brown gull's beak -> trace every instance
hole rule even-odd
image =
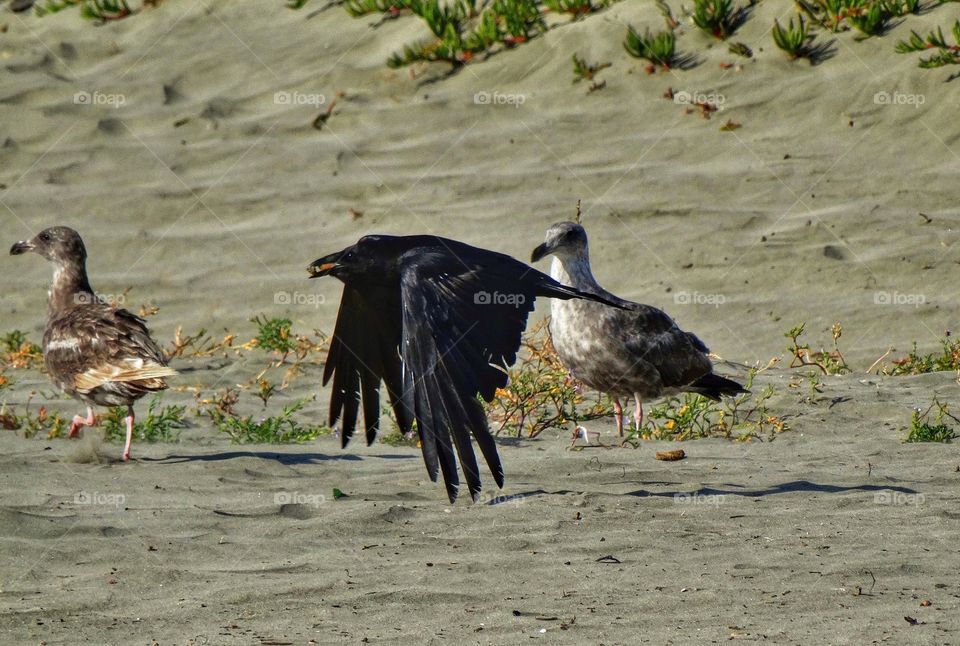
[[[34,250],[35,248],[34,244],[30,241],[19,241],[12,246],[10,250],[10,255],[19,255]]]

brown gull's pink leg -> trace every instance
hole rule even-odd
[[[642,403],[639,394],[635,393],[634,396],[636,404],[635,416],[636,430],[639,434],[643,421],[643,414]]]
[[[87,411],[87,416],[85,419],[79,415],[75,415],[71,423],[68,438],[74,438],[78,436],[80,429],[84,426],[93,426],[95,421],[92,407],[88,406]]]
[[[613,402],[615,417],[617,425],[618,435],[622,438],[624,434],[623,427],[623,409],[621,404],[618,398],[614,397]]]
[[[132,406],[128,406],[128,414],[125,419],[127,432],[126,433],[126,440],[123,455],[123,460],[128,462],[131,446],[134,422],[134,411]]]

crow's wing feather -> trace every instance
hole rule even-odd
[[[355,431],[360,406],[362,401],[367,443],[373,443],[379,428],[379,391],[381,379],[385,383],[401,432],[406,433],[412,429],[412,415],[402,401],[402,367],[398,349],[400,341],[401,325],[397,297],[382,290],[366,293],[346,285],[343,294],[333,336],[331,340],[323,376],[324,386],[333,378],[329,423],[333,426],[342,416],[341,431],[342,446],[346,446]]]
[[[471,434],[475,439],[498,485],[503,486],[503,470],[479,395],[488,402],[507,381],[506,367],[515,360],[528,315],[533,308],[536,296],[551,286],[541,283],[542,275],[511,259],[512,265],[497,257],[488,265],[485,257],[460,257],[455,264],[446,252],[422,249],[401,258],[401,280],[403,323],[401,353],[406,370],[405,393],[412,399],[428,471],[433,479],[442,470],[450,499],[456,498],[459,483],[454,456],[455,448],[471,494],[475,500],[480,491],[480,475],[470,441]]]

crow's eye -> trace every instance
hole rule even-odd
[[[350,251],[344,256],[344,260],[349,260],[353,259],[355,255],[353,251]]]
[[[42,232],[39,237],[41,241],[45,242],[49,242],[51,238],[49,234],[45,232]]]

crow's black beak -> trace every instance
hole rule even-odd
[[[551,250],[547,243],[545,242],[534,249],[531,256],[531,262],[536,262],[540,260],[551,252]]]
[[[35,248],[32,242],[26,241],[19,241],[12,246],[10,250],[10,255],[19,255],[34,250]]]
[[[315,278],[325,276],[329,274],[339,266],[338,261],[343,252],[342,251],[328,255],[317,260],[308,266],[307,270],[311,278]]]

